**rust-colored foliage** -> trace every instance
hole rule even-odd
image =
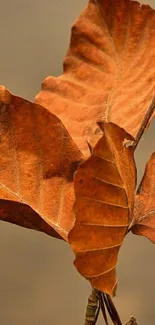
[[[128,141],[136,146],[141,135],[138,131],[143,129],[140,124],[147,127],[149,118],[146,119],[147,123],[141,124],[155,93],[155,11],[148,6],[129,0],[90,0],[87,7],[76,21],[72,29],[70,46],[64,61],[64,72],[59,78],[49,77],[43,82],[42,87],[33,104],[21,98],[11,95],[4,87],[0,87],[0,219],[45,232],[50,235],[67,240],[69,231],[69,241],[76,256],[75,264],[80,273],[88,279],[94,287],[110,294],[114,293],[116,286],[116,271],[117,255],[125,235],[130,230],[140,235],[144,235],[155,242],[154,185],[155,173],[153,169],[155,154],[151,157],[136,198],[135,215],[133,213],[136,178],[136,172],[133,154],[134,146],[126,145]],[[84,156],[86,160],[80,166],[76,174],[73,188],[73,176]]]
[[[55,237],[61,239],[63,238],[48,224],[42,219],[39,214],[35,212],[32,208],[25,204],[16,201],[19,199],[7,191],[0,185],[0,220],[21,226],[27,228],[39,231],[41,231],[53,237]]]
[[[143,118],[155,92],[155,11],[150,7],[146,5],[141,5],[137,2],[128,0],[90,0],[87,7],[76,21],[72,29],[70,46],[64,61],[64,72],[59,78],[49,77],[44,80],[41,91],[36,97],[36,102],[46,107],[60,118],[80,149],[86,154],[88,149],[86,140],[94,144],[101,134],[96,122],[98,120],[112,121],[122,127],[135,138]]]
[[[36,104],[33,104],[21,98],[12,95],[3,86],[0,89],[0,183],[0,219],[8,221],[34,229],[41,230],[57,237],[61,237],[67,239],[68,230],[70,230],[73,222],[72,206],[74,201],[73,180],[73,174],[82,158],[81,153],[74,143],[60,120],[46,109]],[[4,203],[4,200],[8,200],[8,204]],[[44,222],[39,219],[43,218]],[[23,207],[21,203],[25,204]]]
[[[75,224],[69,235],[69,242],[76,255],[75,265],[81,274],[91,281],[92,286],[98,289],[110,294],[115,291],[116,285],[116,270],[117,256],[124,237],[127,231],[133,215],[134,199],[134,193],[136,182],[136,172],[133,154],[134,150],[133,147],[127,147],[124,143],[126,139],[131,141],[132,137],[121,128],[111,123],[105,123],[100,124],[104,134],[95,147],[90,158],[80,165],[79,169],[76,173],[74,182],[76,199],[74,209],[76,219]]]
[[[146,237],[152,241],[154,244],[155,242],[155,154],[154,152],[151,156],[149,161],[146,166],[145,172],[139,187],[137,193],[135,204],[135,210],[134,223],[132,229],[131,229],[133,233],[138,235],[142,235]]]

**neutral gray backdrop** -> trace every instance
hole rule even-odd
[[[83,323],[85,307],[90,289],[89,283],[80,276],[72,265],[73,255],[68,245],[63,242],[51,238],[43,234],[28,230],[12,225],[0,222],[0,325],[78,325]],[[71,25],[88,1],[82,0],[43,0],[1,0],[0,37],[0,83],[6,86],[13,92],[28,99],[33,100],[34,95],[39,91],[41,81],[48,75],[59,75],[62,70],[62,61],[68,45]],[[155,247],[147,240],[130,234],[126,239],[120,253],[118,270],[119,284],[117,296],[115,301],[123,321],[127,320],[131,314],[136,315],[139,325],[150,325],[155,323]],[[154,132],[155,122],[153,122],[145,137],[141,142],[137,152],[138,175],[142,176],[144,166],[150,154],[155,148]],[[143,2],[155,6],[155,0]],[[104,324],[101,317],[98,324]]]

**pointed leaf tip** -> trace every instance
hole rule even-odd
[[[0,106],[3,102],[4,104],[8,104],[10,103],[12,99],[12,95],[5,86],[1,85],[0,86]]]
[[[134,222],[132,227],[131,230],[134,234],[146,237],[147,238],[154,243],[155,243],[155,153],[154,151],[146,165],[144,174],[141,182],[137,191],[136,199],[135,204],[134,218]]]

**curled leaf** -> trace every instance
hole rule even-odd
[[[69,242],[76,256],[75,265],[79,272],[90,281],[93,287],[109,294],[115,293],[116,285],[116,270],[117,258],[119,250],[132,218],[134,202],[134,193],[136,181],[136,172],[133,154],[134,150],[133,147],[128,147],[124,143],[125,140],[132,140],[132,137],[121,128],[112,123],[103,122],[99,125],[103,131],[103,135],[96,145],[90,158],[81,164],[75,175],[74,183],[76,200],[74,206],[75,220],[75,224],[69,235]]]
[[[13,95],[3,87],[0,88],[0,187],[0,220],[7,220],[17,224],[27,226],[33,229],[39,228],[44,231],[46,229],[49,233],[49,227],[44,225],[46,223],[55,230],[50,232],[52,234],[58,233],[57,237],[61,237],[66,240],[68,232],[71,228],[74,220],[72,210],[74,200],[73,177],[74,172],[82,158],[81,153],[73,141],[65,128],[59,119],[45,108],[36,104],[31,103],[19,97]],[[21,208],[21,203],[28,205],[31,209],[25,206]],[[4,200],[8,200],[8,205],[4,204]],[[10,216],[10,208],[12,205],[12,212]],[[46,221],[41,223],[40,218]]]
[[[90,0],[86,9],[84,10],[76,21],[72,29],[70,46],[64,61],[64,72],[59,78],[51,77],[47,77],[42,84],[41,90],[36,97],[36,102],[46,107],[55,114],[60,117],[69,132],[79,147],[85,154],[89,153],[87,142],[94,144],[102,134],[96,124],[96,120],[104,120],[113,122],[122,127],[135,138],[143,119],[155,93],[155,11],[149,5],[142,5],[136,1],[128,0]]]
[[[151,240],[154,244],[155,242],[155,151],[151,156],[146,166],[145,170],[144,175],[141,182],[137,192],[135,204],[134,222],[131,229],[133,233],[139,235],[144,236]]]

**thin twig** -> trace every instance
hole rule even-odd
[[[133,144],[133,147],[136,149],[137,146],[147,126],[152,115],[154,110],[155,110],[155,96],[154,96],[150,105],[145,115],[141,125],[138,132],[136,136],[136,138]]]
[[[102,293],[102,294],[104,298],[105,304],[109,313],[111,319],[114,325],[122,325],[122,323],[120,319],[119,315],[113,302],[110,296],[110,295]]]
[[[100,311],[101,307],[100,309],[100,304],[99,302],[99,306],[98,306],[95,318],[95,323],[93,324],[96,324],[99,316]]]
[[[85,325],[96,325],[98,318],[100,310],[102,311],[103,317],[106,325],[109,325],[108,316],[107,318],[106,310],[106,308],[112,321],[114,325],[122,325],[122,323],[119,316],[115,306],[110,296],[110,295],[104,293],[96,289],[92,289],[92,291],[88,299],[88,302],[86,312],[85,321]],[[124,325],[137,325],[136,319],[133,317],[129,318],[131,319]]]
[[[103,317],[106,325],[109,325],[108,319],[106,313],[106,311],[103,298],[102,293],[101,291],[97,291],[98,297],[99,297],[100,305]]]

